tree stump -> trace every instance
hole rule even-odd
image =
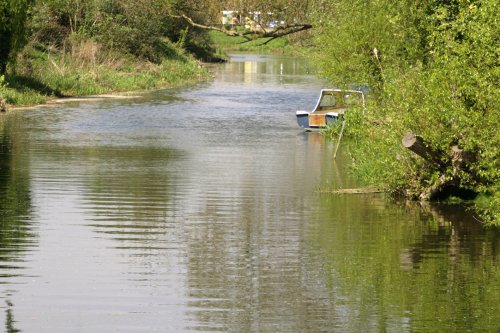
[[[445,164],[442,159],[443,153],[435,149],[431,149],[429,144],[425,142],[425,140],[420,136],[416,135],[412,132],[408,132],[402,139],[402,143],[405,148],[407,148],[419,156],[428,161],[435,164],[441,168],[445,166]]]
[[[421,191],[419,198],[421,200],[430,200],[442,198],[452,195],[465,199],[474,197],[476,193],[466,187],[462,187],[461,183],[462,173],[466,173],[474,179],[478,179],[477,175],[470,170],[469,166],[475,159],[475,154],[465,151],[456,145],[451,146],[449,150],[445,151],[432,148],[422,137],[410,132],[403,137],[402,142],[403,146],[409,149],[416,154],[437,167],[440,174],[439,179],[429,186]]]

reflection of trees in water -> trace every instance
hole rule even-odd
[[[247,192],[244,202],[229,198],[208,198],[203,208],[202,223],[193,223],[186,231],[188,242],[188,288],[194,329],[208,330],[273,332],[278,331],[390,331],[397,332],[424,331],[490,331],[496,324],[494,318],[500,311],[500,272],[496,262],[499,238],[497,233],[483,229],[462,207],[435,207],[433,215],[420,207],[406,207],[387,203],[381,195],[355,195],[319,196],[319,203],[306,203],[284,197],[266,198]],[[313,212],[313,216],[305,216],[304,211]]]
[[[7,284],[11,278],[19,275],[19,270],[22,269],[23,254],[33,243],[33,235],[28,218],[31,212],[31,205],[29,173],[26,163],[21,154],[23,150],[22,133],[16,128],[17,124],[15,117],[3,116],[0,120],[0,270],[0,284]],[[20,332],[15,326],[13,311],[13,304],[6,299],[5,317],[6,315],[5,329],[7,333]],[[1,294],[0,298],[9,296]]]
[[[408,252],[412,264],[417,268],[426,258],[436,252],[445,249],[447,255],[450,263],[457,262],[462,254],[470,255],[477,259],[486,256],[496,263],[499,253],[500,247],[500,239],[497,232],[493,229],[485,230],[479,222],[473,211],[469,210],[466,206],[455,204],[426,204],[420,208],[425,214],[429,227],[429,231],[422,235],[421,239],[409,247]]]
[[[231,182],[230,188],[197,189],[204,193],[202,200],[189,202],[194,221],[186,225],[185,229],[188,251],[188,270],[187,281],[190,300],[190,313],[195,330],[217,330],[233,332],[326,332],[335,327],[335,318],[331,316],[334,304],[328,300],[332,292],[323,280],[324,270],[316,257],[309,257],[308,230],[309,214],[318,208],[296,192],[301,190],[310,193],[319,179],[331,179],[332,174],[337,176],[343,164],[332,166],[331,159],[334,147],[317,133],[301,133],[296,139],[304,142],[305,157],[299,154],[300,161],[295,154],[288,160],[276,162],[276,168],[284,167],[284,174],[291,171],[294,178],[290,186],[292,190],[266,189],[257,186],[261,182],[267,186],[274,186],[258,177],[266,170],[261,170],[256,174],[249,171],[238,174],[238,178]],[[334,178],[335,185],[349,184],[350,180]],[[286,182],[288,179],[280,179],[275,182]]]
[[[196,215],[204,222],[191,224],[186,231],[188,246],[188,286],[190,301],[190,313],[193,319],[193,329],[251,332],[276,332],[280,331],[301,332],[313,332],[328,331],[332,324],[328,315],[330,305],[322,301],[327,290],[316,280],[318,272],[310,270],[309,262],[305,259],[306,253],[304,217],[300,213],[305,205],[302,198],[288,197],[284,195],[257,195],[258,188],[253,188],[247,193],[240,193],[233,198],[229,195],[221,198],[220,193],[214,197],[208,196],[205,204],[198,207],[200,213]]]
[[[0,262],[7,267],[7,273],[1,275],[10,276],[9,272],[16,268],[13,263],[20,261],[19,254],[28,248],[32,242],[33,232],[28,221],[28,217],[31,212],[31,204],[29,174],[25,161],[21,155],[23,146],[21,133],[13,127],[16,125],[15,119],[5,118],[0,119],[0,234]]]
[[[328,208],[315,226],[311,243],[317,245],[318,257],[328,273],[324,276],[330,289],[338,296],[329,299],[335,310],[332,316],[338,318],[337,322],[347,331],[369,331],[377,327],[390,331],[487,331],[495,327],[493,314],[500,314],[500,271],[497,266],[499,237],[497,233],[483,229],[468,213],[458,206],[436,207],[430,211],[414,206],[397,206],[384,202],[380,196],[333,196],[321,204]],[[492,320],[477,320],[484,316]]]
[[[169,163],[179,156],[179,152],[171,149],[148,147],[113,147],[87,148],[79,148],[68,149],[66,156],[66,166],[73,170],[75,179],[81,179],[83,186],[83,193],[85,209],[90,211],[93,215],[90,225],[96,231],[120,242],[117,246],[124,249],[129,247],[139,250],[146,250],[153,247],[158,248],[167,227],[165,223],[169,208],[167,205],[169,192],[169,182],[170,176],[168,170]],[[59,151],[55,156],[62,156]]]
[[[266,300],[262,299],[263,289],[267,286],[260,280],[267,277],[269,283],[273,278],[269,272],[277,262],[269,261],[267,254],[261,255],[267,251],[272,251],[261,235],[263,226],[256,223],[258,219],[252,215],[252,206],[259,203],[235,203],[237,209],[241,211],[240,221],[236,221],[222,217],[221,211],[228,202],[223,203],[208,199],[204,211],[199,214],[203,222],[190,227],[188,234],[189,259],[188,264],[188,286],[191,300],[189,304],[197,325],[196,329],[219,329],[225,331],[234,331],[237,327],[242,331],[252,331],[252,325],[259,327],[258,312],[266,313],[265,301],[270,302],[273,297],[273,293],[266,293]],[[280,286],[276,284],[274,294],[278,292]],[[267,265],[262,265],[263,261],[268,261]]]

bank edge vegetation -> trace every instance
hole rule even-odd
[[[34,104],[42,102],[52,96],[85,95],[110,92],[178,86],[208,78],[208,73],[198,62],[210,54],[207,32],[190,28],[178,19],[172,18],[169,14],[174,3],[163,1],[117,0],[113,1],[101,0],[0,0],[0,95],[10,104]]]
[[[366,114],[359,110],[347,114],[344,136],[348,138],[356,172],[368,183],[396,195],[419,200],[439,200],[452,196],[475,200],[480,215],[477,219],[491,225],[500,225],[499,157],[500,29],[498,0],[434,0],[412,1],[316,0],[236,1],[150,0],[0,0],[0,73],[0,93],[11,103],[18,103],[14,92],[28,88],[48,94],[98,93],[107,90],[143,89],[175,80],[166,76],[175,73],[176,79],[204,75],[192,57],[209,59],[212,55],[207,30],[213,30],[249,40],[279,37],[298,30],[303,38],[312,41],[310,52],[324,77],[335,87],[365,86],[368,90],[368,102]],[[219,26],[222,9],[231,9],[242,17],[258,17],[251,32],[236,26]],[[327,134],[335,137],[335,127]],[[107,74],[112,68],[114,75]]]
[[[386,189],[396,195],[423,200],[441,200],[451,196],[475,199],[481,215],[478,219],[491,224],[500,225],[499,159],[500,47],[500,6],[497,0],[471,1],[467,0],[383,1],[365,1],[344,0],[330,2],[316,22],[317,48],[316,57],[322,72],[334,85],[365,84],[370,88],[366,115],[359,111],[347,114],[345,136],[351,136],[351,149],[357,171],[367,182]]]

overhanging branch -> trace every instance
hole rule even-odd
[[[291,34],[311,29],[313,28],[312,24],[287,24],[278,26],[274,28],[262,28],[251,30],[240,31],[232,30],[225,29],[224,26],[221,27],[213,25],[206,25],[198,23],[194,21],[189,17],[184,14],[172,16],[174,17],[183,19],[190,25],[201,29],[218,31],[223,33],[229,36],[238,37],[242,37],[248,40],[259,38],[269,38],[273,39],[285,36]]]

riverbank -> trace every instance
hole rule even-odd
[[[86,102],[93,101],[97,102],[105,100],[116,99],[118,100],[123,99],[133,99],[141,97],[141,94],[152,91],[150,90],[143,90],[141,91],[136,91],[118,92],[114,93],[97,95],[75,96],[68,97],[50,98],[43,103],[32,105],[11,105],[8,110],[10,111],[23,110],[27,110],[37,108],[43,106],[48,107],[62,105],[67,103],[78,102]]]
[[[0,79],[0,97],[5,103],[8,110],[24,108],[45,104],[61,103],[71,99],[83,97],[87,99],[93,97],[122,98],[131,92],[183,87],[207,80],[211,77],[209,70],[198,60],[181,48],[171,44],[168,54],[158,64],[129,55],[105,49],[97,42],[90,40],[81,40],[71,44],[70,51],[57,49],[34,43],[25,47],[9,72]],[[211,32],[210,36],[215,52],[213,56],[222,59],[227,58],[227,52],[277,53],[291,55],[301,55],[297,42],[290,40],[290,37],[273,40],[258,40],[247,42],[243,37],[230,37],[218,32]]]
[[[247,40],[242,37],[229,36],[221,32],[215,31],[211,31],[209,35],[211,39],[213,47],[216,51],[216,54],[222,58],[225,58],[227,52],[239,52],[276,54],[283,55],[303,56],[309,45],[304,45],[305,41],[310,41],[310,39],[305,38],[301,35],[296,36],[290,35],[275,39],[271,38],[264,38],[252,40]]]
[[[32,45],[27,47],[19,57],[13,69],[6,75],[0,78],[0,98],[4,99],[8,109],[31,106],[57,101],[71,97],[104,95],[123,96],[123,92],[150,90],[164,88],[176,88],[194,84],[209,79],[210,73],[202,63],[191,56],[177,49],[174,54],[169,57],[164,57],[158,64],[122,54],[100,50],[99,44],[91,41],[87,41],[73,47],[71,53],[60,51],[40,48]]]

